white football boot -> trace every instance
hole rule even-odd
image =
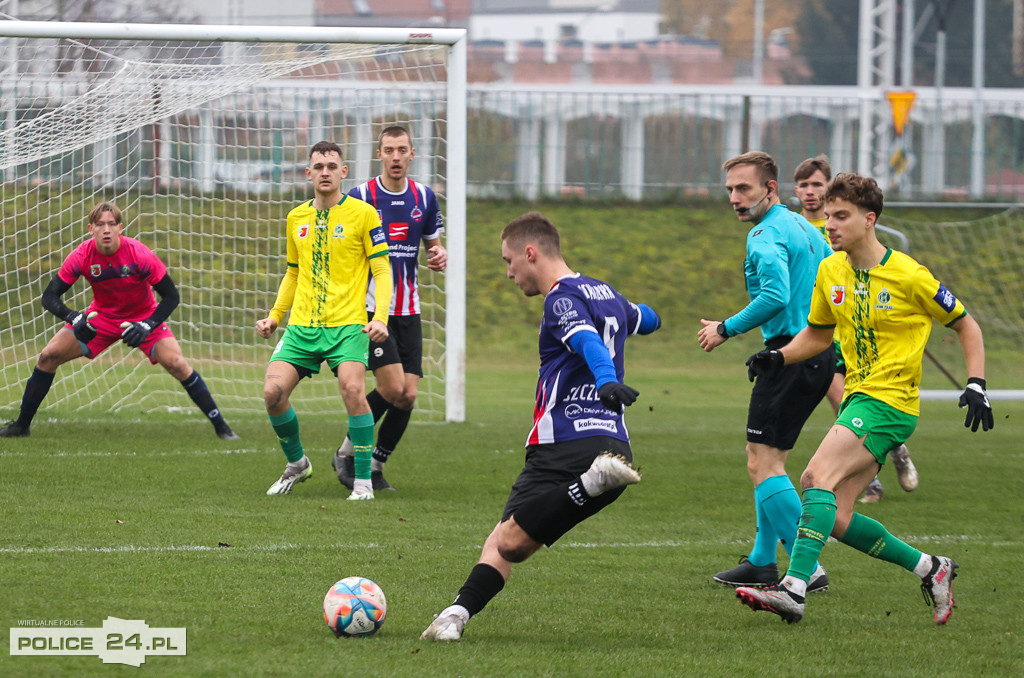
[[[312,476],[312,466],[310,460],[304,455],[298,462],[288,463],[282,476],[276,481],[271,486],[267,491],[267,495],[273,495],[286,494],[290,492],[295,484],[302,482]]]
[[[432,640],[438,642],[450,642],[460,640],[463,630],[468,619],[468,613],[463,606],[452,605],[442,611],[421,635],[420,638],[424,640]]]

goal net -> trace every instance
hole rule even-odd
[[[1024,400],[1024,373],[1018,369],[1020,336],[1024,336],[1024,259],[1019,255],[1024,243],[1024,209],[1013,208],[980,219],[934,222],[882,215],[882,223],[897,233],[879,237],[895,249],[903,249],[925,266],[964,304],[983,329],[988,365],[988,382],[991,396]],[[962,386],[966,381],[963,356],[954,334],[937,327],[929,341],[928,349],[933,358],[942,363]],[[952,389],[950,381],[941,377],[926,384],[929,389]]]
[[[436,190],[446,217],[449,271],[437,275],[421,266],[424,372],[417,405],[424,417],[463,419],[464,322],[465,98],[464,30],[417,33],[404,30],[48,23],[0,21],[0,174],[3,247],[0,260],[0,413],[16,415],[24,387],[41,349],[62,323],[40,307],[40,295],[70,251],[87,237],[87,212],[99,201],[112,201],[124,211],[124,234],[146,243],[167,265],[182,298],[169,321],[190,363],[202,373],[222,411],[262,410],[262,373],[281,332],[266,341],[257,336],[253,325],[269,311],[286,268],[284,222],[289,209],[313,196],[304,172],[312,144],[329,139],[341,145],[350,170],[343,191],[380,173],[374,152],[378,131],[396,123],[410,128],[417,154],[409,175]],[[62,366],[38,416],[113,410],[194,409],[179,384],[137,352],[117,343],[93,361],[77,360]],[[338,412],[341,405],[336,381],[326,366],[293,394],[305,412]],[[63,298],[71,308],[83,309],[92,297],[87,283],[81,279]]]

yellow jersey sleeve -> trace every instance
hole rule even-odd
[[[907,255],[889,250],[879,264],[867,270],[852,269],[845,253],[839,253],[823,261],[820,267],[808,320],[809,325],[820,327],[834,326],[847,369],[844,398],[856,393],[867,395],[883,402],[904,413],[918,416],[923,354],[935,319],[948,326],[967,313],[962,304],[923,266]]]
[[[270,317],[280,323],[292,305],[298,280],[297,266],[289,264],[284,277],[281,282],[275,303],[269,314]]]
[[[926,267],[919,264],[911,276],[916,294],[916,302],[937,321],[948,327],[967,314],[966,308],[947,288],[936,279]]]
[[[382,322],[387,326],[389,318],[389,311],[393,289],[392,269],[388,257],[377,256],[370,259],[371,274],[374,278],[375,312],[373,318]]]

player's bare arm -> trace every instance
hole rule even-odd
[[[965,360],[968,378],[985,379],[984,367],[985,361],[985,354],[982,331],[976,320],[971,315],[965,315],[950,326],[957,334]]]
[[[748,370],[748,378],[752,383],[758,375],[766,375],[778,372],[786,365],[800,362],[824,352],[831,344],[834,332],[834,328],[818,328],[807,326],[781,349],[765,349],[749,357],[746,362]]]
[[[834,328],[819,328],[807,326],[796,335],[793,340],[780,350],[785,360],[785,364],[791,364],[805,360],[820,353],[825,350],[831,345],[834,333]]]
[[[431,270],[439,272],[445,270],[447,266],[448,256],[447,250],[440,243],[440,239],[424,240],[427,247],[427,267]]]

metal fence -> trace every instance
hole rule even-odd
[[[885,91],[850,87],[649,86],[629,88],[609,86],[470,84],[467,95],[467,177],[469,197],[541,197],[566,196],[657,200],[721,190],[723,160],[753,148],[771,153],[780,165],[783,188],[789,188],[793,170],[802,159],[825,152],[835,171],[855,171],[877,177],[891,200],[1019,200],[1024,197],[1024,90],[919,89],[904,133],[896,136]],[[2,180],[65,184],[90,180],[112,185],[141,179],[128,173],[151,175],[154,186],[193,185],[200,193],[222,188],[257,193],[304,188],[303,164],[311,134],[324,134],[351,149],[350,176],[358,180],[377,171],[372,155],[377,128],[388,120],[422,119],[413,130],[419,152],[413,175],[445,192],[447,124],[443,91],[424,98],[413,83],[363,83],[379,106],[353,118],[351,97],[336,96],[337,111],[289,113],[261,107],[259,103],[297,95],[278,80],[260,85],[244,101],[232,101],[228,113],[184,115],[164,122],[162,162],[153,162],[158,132],[144,127],[117,138],[68,151],[62,163],[9,168]],[[132,148],[138,159],[122,168],[102,159],[118,144]],[[334,80],[317,89],[316,107],[324,106],[320,94],[346,93],[352,84]],[[411,103],[440,95],[430,104],[435,110],[410,110]],[[18,118],[40,115],[41,110],[18,111]]]
[[[1018,199],[1024,195],[1024,94],[1021,90],[919,89],[903,135],[895,135],[892,113],[884,91],[844,87],[652,87],[632,89],[609,87],[470,85],[468,101],[469,190],[474,196],[620,196],[632,199],[656,199],[721,189],[721,162],[748,149],[770,152],[780,165],[784,185],[800,160],[825,152],[836,171],[855,171],[879,178],[891,196],[906,199]]]

